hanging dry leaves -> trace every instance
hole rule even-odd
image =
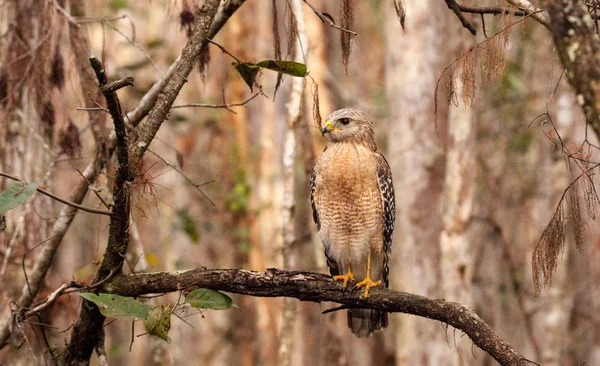
[[[405,9],[405,5],[404,0],[394,0],[394,5],[398,19],[403,30],[404,32],[405,30],[405,16],[406,14]]]

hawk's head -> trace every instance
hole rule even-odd
[[[328,134],[331,141],[336,142],[352,141],[361,142],[374,142],[374,138],[373,123],[360,111],[353,109],[340,109],[328,116],[326,122],[321,131],[322,135]]]

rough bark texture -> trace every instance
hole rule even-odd
[[[129,186],[133,180],[133,176],[130,170],[128,147],[128,136],[119,100],[115,90],[124,86],[133,84],[131,78],[109,82],[101,63],[96,57],[90,57],[90,63],[95,72],[115,127],[117,158],[118,164],[115,176],[113,192],[114,202],[110,224],[108,244],[101,264],[92,283],[98,283],[116,273],[120,273],[129,241],[129,224],[131,193]],[[72,365],[89,362],[92,352],[98,345],[100,340],[104,338],[104,332],[102,328],[105,318],[94,304],[83,299],[81,312],[71,334],[71,340],[67,348],[65,358],[65,364]]]
[[[209,35],[209,29],[215,16],[219,4],[219,0],[207,0],[199,10],[192,34],[182,52],[181,59],[179,64],[160,95],[158,97],[155,104],[149,114],[148,119],[145,123],[140,126],[138,133],[138,138],[134,146],[132,146],[132,154],[136,160],[141,159],[146,151],[158,130],[166,118],[175,99],[186,81],[188,76],[199,58],[201,49],[207,42],[206,40]]]
[[[600,39],[596,33],[594,22],[587,9],[586,1],[581,0],[547,0],[546,5],[551,21],[551,27],[554,40],[561,61],[566,73],[567,78],[577,95],[577,101],[583,109],[588,123],[594,130],[596,135],[600,136]]]
[[[145,294],[179,291],[193,286],[261,297],[292,297],[304,301],[322,302],[329,301],[344,304],[349,307],[378,309],[390,312],[401,312],[441,321],[466,333],[476,345],[486,351],[502,365],[524,365],[529,362],[507,343],[476,314],[469,308],[461,304],[440,299],[432,300],[425,297],[397,291],[379,289],[373,290],[368,298],[361,297],[359,292],[350,292],[334,281],[330,276],[313,272],[287,271],[276,269],[269,269],[265,272],[258,272],[239,269],[223,270],[196,269],[172,273],[162,272],[119,276],[98,291],[133,297]]]

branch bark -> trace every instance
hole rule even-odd
[[[182,52],[181,58],[172,76],[168,81],[163,91],[159,94],[155,104],[149,114],[147,121],[140,126],[138,133],[138,139],[132,148],[132,155],[134,160],[134,164],[142,158],[158,130],[166,118],[169,111],[175,99],[186,81],[189,74],[199,58],[201,49],[206,45],[209,34],[209,29],[214,19],[219,2],[218,0],[208,0],[203,5],[198,14],[194,27],[193,32]]]
[[[120,103],[115,90],[130,84],[134,81],[130,78],[109,82],[101,63],[96,57],[90,57],[90,63],[95,72],[97,78],[115,126],[117,158],[118,164],[115,175],[113,193],[114,200],[113,213],[110,220],[109,237],[103,260],[93,282],[97,283],[111,276],[115,273],[120,273],[128,245],[129,237],[128,233],[129,223],[131,192],[128,186],[133,180],[133,175],[130,169],[128,136]],[[65,364],[72,365],[88,362],[94,349],[101,344],[104,337],[103,324],[105,318],[94,304],[87,300],[83,300],[80,315],[73,329],[70,342],[66,350]]]
[[[528,14],[531,14],[531,17],[550,30],[553,30],[550,26],[550,19],[547,12],[542,9],[538,8],[526,0],[506,0],[510,4],[521,9]]]
[[[359,292],[348,291],[327,275],[318,273],[269,269],[265,272],[259,272],[240,269],[201,269],[173,272],[140,273],[119,276],[100,288],[100,292],[116,294],[123,296],[135,297],[147,294],[174,292],[194,286],[259,297],[292,297],[303,301],[322,302],[328,301],[343,304],[347,307],[370,308],[391,312],[398,312],[420,316],[440,321],[462,331],[470,337],[476,345],[489,354],[502,365],[518,365],[535,364],[521,355],[505,341],[471,309],[459,303],[446,301],[442,299],[433,300],[420,296],[402,292],[378,288],[373,290],[368,298],[361,297]]]
[[[553,25],[552,32],[557,51],[569,82],[577,95],[577,101],[584,111],[587,123],[591,126],[597,136],[600,136],[600,40],[596,34],[594,22],[586,7],[586,3],[581,0],[554,0],[546,2],[549,15]]]

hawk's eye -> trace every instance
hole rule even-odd
[[[350,121],[349,118],[342,118],[338,120],[340,121],[339,122],[343,125],[348,125]]]

